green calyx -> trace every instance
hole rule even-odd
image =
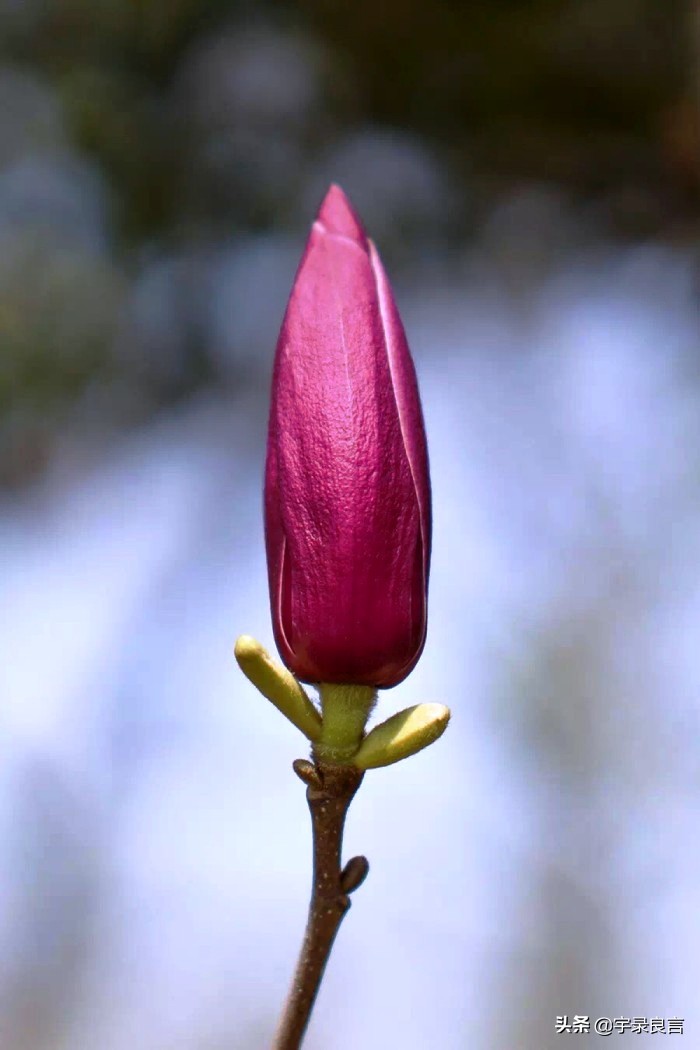
[[[397,713],[367,733],[366,725],[377,699],[377,690],[373,687],[324,683],[319,686],[321,713],[294,675],[271,657],[259,642],[245,634],[237,640],[235,647],[236,659],[245,675],[267,699],[312,742],[314,759],[325,764],[340,765],[353,765],[363,770],[389,765],[415,754],[439,738],[449,722],[450,712],[444,705],[433,703],[420,704]]]

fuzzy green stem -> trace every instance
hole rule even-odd
[[[322,711],[322,726],[320,738],[314,743],[313,752],[317,760],[322,762],[341,765],[350,761],[359,748],[363,738],[366,724],[377,698],[377,689],[365,686],[322,683],[319,688]]]

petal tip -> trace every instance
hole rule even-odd
[[[362,224],[350,201],[340,186],[333,183],[328,190],[319,210],[317,219],[325,228],[328,233],[349,238],[365,248],[367,243],[366,235]]]

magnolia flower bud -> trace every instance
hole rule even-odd
[[[378,255],[341,188],[332,185],[315,220],[290,296],[277,347],[273,379],[265,483],[265,529],[272,617],[277,646],[286,665],[303,681],[391,687],[403,680],[417,662],[425,642],[431,531],[430,484],[424,427],[414,367],[389,283]]]

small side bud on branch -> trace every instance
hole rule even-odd
[[[297,776],[308,786],[318,789],[322,788],[322,781],[317,768],[313,763],[305,759],[297,759],[292,763],[293,769]]]
[[[364,881],[369,871],[369,863],[366,857],[359,855],[350,859],[342,870],[340,877],[340,884],[342,889],[346,894],[350,894],[360,886]]]

